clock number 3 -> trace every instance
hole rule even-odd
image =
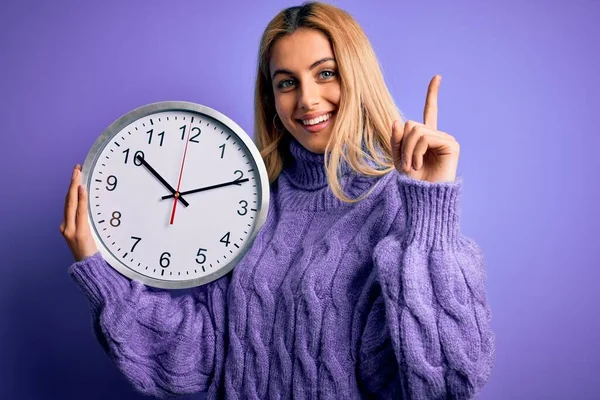
[[[238,215],[243,216],[247,214],[248,201],[242,200],[238,203],[243,206],[242,207],[243,213],[239,210],[237,210]]]

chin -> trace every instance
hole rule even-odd
[[[324,154],[327,144],[327,140],[321,140],[324,138],[316,137],[304,137],[297,135],[293,135],[302,146],[309,151],[315,153],[320,154]]]
[[[306,149],[314,153],[320,154],[324,154],[327,145],[331,134],[331,126],[328,127],[316,133],[307,131],[297,122],[293,135],[300,144]]]

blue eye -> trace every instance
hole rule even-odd
[[[285,79],[281,81],[280,81],[277,86],[279,88],[289,88],[292,84],[293,86],[294,81],[291,79]]]
[[[337,74],[334,71],[330,70],[323,70],[325,71],[321,71],[320,75],[324,78],[327,79],[335,76]]]

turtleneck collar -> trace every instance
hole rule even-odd
[[[289,142],[289,149],[293,159],[291,164],[283,171],[292,183],[299,188],[311,190],[323,188],[327,185],[327,177],[325,167],[325,155],[312,152],[302,146],[296,139],[292,137]]]
[[[302,210],[325,210],[342,206],[346,206],[350,203],[344,203],[334,196],[328,186],[327,176],[325,166],[325,155],[312,152],[303,147],[293,136],[289,141],[289,149],[292,159],[282,172],[283,179],[280,183],[280,201],[283,209]],[[345,161],[340,160],[340,183],[344,192],[352,198],[357,198],[371,188],[379,180],[374,177],[363,176],[355,172]]]

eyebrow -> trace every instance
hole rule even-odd
[[[328,61],[334,61],[336,60],[332,57],[325,57],[313,63],[309,68],[310,71],[319,65]],[[293,75],[293,74],[290,70],[284,69],[278,69],[273,72],[271,79],[275,79],[273,78],[278,74],[286,74]]]

